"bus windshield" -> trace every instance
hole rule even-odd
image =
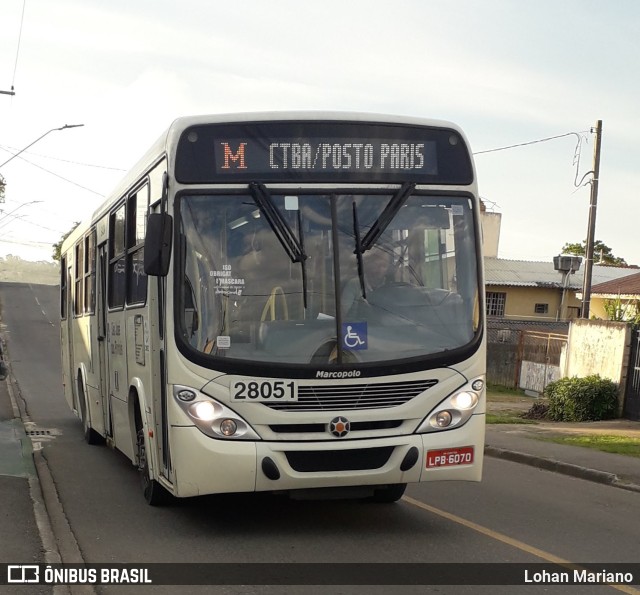
[[[178,245],[178,337],[188,349],[214,358],[286,365],[319,365],[391,362],[424,357],[465,346],[471,342],[478,327],[478,287],[476,247],[471,200],[468,195],[448,193],[427,194],[406,183],[400,190],[340,191],[315,190],[281,191],[254,184],[244,193],[181,194],[176,212],[180,237]]]

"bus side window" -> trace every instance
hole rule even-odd
[[[141,304],[146,302],[148,277],[144,269],[144,245],[149,199],[149,186],[147,183],[134,194],[130,196],[128,201],[127,226],[127,304]]]
[[[123,205],[110,215],[109,246],[109,308],[121,307],[124,305],[125,295],[125,206]]]
[[[96,232],[94,228],[85,239],[84,262],[84,312],[90,314],[94,314],[96,305]]]
[[[81,239],[75,247],[74,272],[75,285],[74,298],[74,316],[81,316],[83,312],[83,296],[84,274],[84,254],[83,250],[84,246]]]

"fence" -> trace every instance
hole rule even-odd
[[[629,419],[640,421],[640,330],[636,327],[632,333],[627,381],[625,395],[623,416]]]
[[[569,324],[557,323],[532,325],[527,322],[512,321],[501,319],[490,319],[487,326],[487,382],[514,388],[522,388],[540,393],[548,383],[564,375],[582,377],[594,374],[613,380],[619,387],[619,414],[628,419],[640,421],[640,330],[627,324],[608,321],[576,320],[572,322],[569,345]]]
[[[489,383],[541,392],[551,379],[556,379],[559,375],[563,346],[566,346],[569,323],[536,323],[493,319],[488,321],[487,332],[487,379]]]
[[[567,343],[568,339],[567,335],[534,331],[522,331],[521,340],[519,348],[520,362],[519,388],[540,394],[548,384],[562,377],[563,365],[563,359],[566,354]]]

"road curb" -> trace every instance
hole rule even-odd
[[[29,460],[29,465],[34,471],[28,475],[30,496],[32,501],[35,518],[44,552],[45,563],[61,563],[62,561],[52,529],[49,516],[43,495],[41,482],[37,467],[37,457],[31,440],[26,433],[24,422],[28,417],[20,406],[17,396],[21,393],[14,378],[10,372],[6,378],[6,387],[15,417],[14,421],[20,429],[20,434],[22,438],[22,448],[23,458]]]
[[[586,480],[640,493],[640,485],[623,481],[616,474],[588,468],[569,463],[516,451],[489,446],[485,446],[485,455],[510,461],[533,466],[546,470],[559,473]]]

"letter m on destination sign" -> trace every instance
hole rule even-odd
[[[223,156],[224,162],[220,169],[232,169],[231,163],[233,163],[235,169],[246,169],[245,158],[245,148],[248,143],[239,143],[235,153],[228,142],[221,142],[223,149]]]

